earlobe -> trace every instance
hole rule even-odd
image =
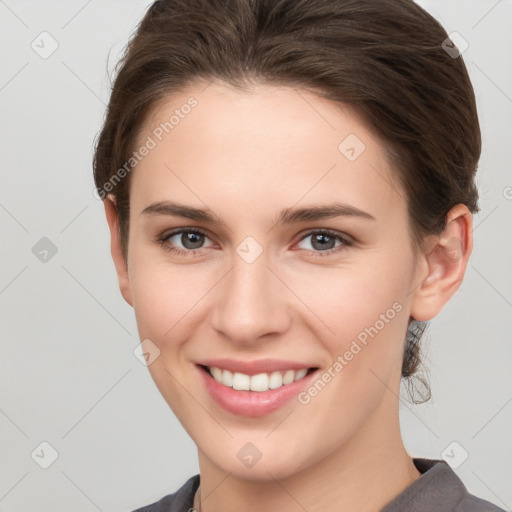
[[[465,205],[459,204],[452,208],[447,217],[447,224],[445,230],[437,237],[433,241],[429,248],[428,253],[422,256],[422,273],[419,277],[420,280],[413,293],[413,298],[411,306],[411,316],[417,321],[428,321],[437,316],[444,306],[455,293],[462,282],[470,255],[472,251],[473,240],[472,233],[472,218],[471,214]]]
[[[107,196],[103,201],[106,216],[109,227],[111,238],[111,253],[116,270],[121,293],[126,302],[133,307],[133,303],[131,295],[130,281],[128,271],[127,263],[124,257],[122,250],[119,228],[119,219],[114,199]]]

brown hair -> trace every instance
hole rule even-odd
[[[153,108],[169,94],[184,90],[196,80],[219,80],[241,89],[256,83],[301,87],[327,99],[348,105],[380,138],[407,200],[411,241],[416,253],[422,249],[426,234],[439,235],[446,226],[446,214],[455,204],[464,203],[472,213],[478,212],[478,193],[474,180],[481,149],[481,139],[474,92],[462,57],[446,50],[447,33],[435,19],[411,0],[158,0],[150,7],[130,40],[118,65],[104,124],[96,144],[94,159],[94,176],[97,192],[102,200],[108,193],[115,198],[123,253],[127,259],[130,173],[126,169],[142,126]],[[426,325],[410,318],[401,374],[407,380],[417,372],[421,361],[419,341]],[[430,399],[430,390],[426,384],[423,401]],[[126,170],[119,179],[122,166]]]

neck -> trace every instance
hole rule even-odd
[[[226,510],[243,510],[247,512],[290,512],[302,509],[311,512],[334,512],[339,510],[342,502],[344,509],[360,512],[377,512],[421,475],[404,447],[400,434],[397,410],[396,423],[376,417],[351,437],[350,441],[320,460],[297,472],[277,476],[270,464],[264,473],[268,477],[256,480],[232,471],[227,472],[215,465],[199,450],[199,458],[202,500],[200,512],[220,512]],[[198,500],[195,509],[200,510]]]

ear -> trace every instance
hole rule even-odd
[[[122,253],[119,228],[119,221],[115,201],[108,196],[103,201],[106,216],[110,231],[111,239],[111,254],[113,259],[117,274],[121,293],[126,302],[133,307],[133,303],[131,295],[130,282],[127,263]]]
[[[472,214],[464,204],[458,204],[452,208],[448,214],[446,228],[439,236],[433,237],[433,242],[428,245],[427,254],[423,254],[420,259],[416,279],[417,286],[412,292],[413,296],[411,304],[411,316],[417,321],[428,321],[435,317],[454,294],[462,282],[473,245]]]

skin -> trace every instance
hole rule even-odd
[[[136,167],[131,176],[130,221],[127,263],[121,252],[115,203],[109,197],[103,201],[111,234],[111,249],[123,297],[135,310],[140,339],[151,339],[161,353],[147,368],[161,393],[198,448],[203,511],[335,511],[342,502],[346,510],[377,511],[420,476],[401,439],[398,410],[402,356],[409,316],[424,322],[435,317],[461,284],[472,247],[472,217],[465,205],[457,205],[449,212],[447,228],[439,237],[430,237],[424,251],[415,257],[409,236],[405,194],[398,187],[378,137],[348,109],[308,92],[282,86],[258,85],[243,93],[220,82],[208,84],[198,83],[160,103],[140,131],[139,143],[193,95],[199,103]],[[365,328],[371,326],[398,301],[402,308],[308,405],[293,399],[276,412],[257,418],[240,417],[219,408],[198,379],[194,362],[204,358],[227,357],[246,359],[278,358],[305,361],[326,370]],[[346,216],[277,226],[278,213],[285,207],[321,205],[337,201],[350,204],[375,216],[375,221]],[[151,203],[168,200],[211,210],[222,221],[217,227],[185,218],[140,214]],[[337,240],[325,248],[343,248],[330,256],[319,257],[323,247],[304,233],[312,229],[332,229],[357,241],[352,247]],[[154,239],[182,227],[201,228],[209,234],[194,246],[178,233],[164,247]],[[348,134],[355,134],[367,147],[355,161],[349,161],[337,148]],[[236,248],[248,235],[255,239],[264,252],[250,264],[236,253]],[[236,453],[250,440],[263,455],[252,468],[241,463]],[[166,250],[171,245],[195,253],[186,257]]]

